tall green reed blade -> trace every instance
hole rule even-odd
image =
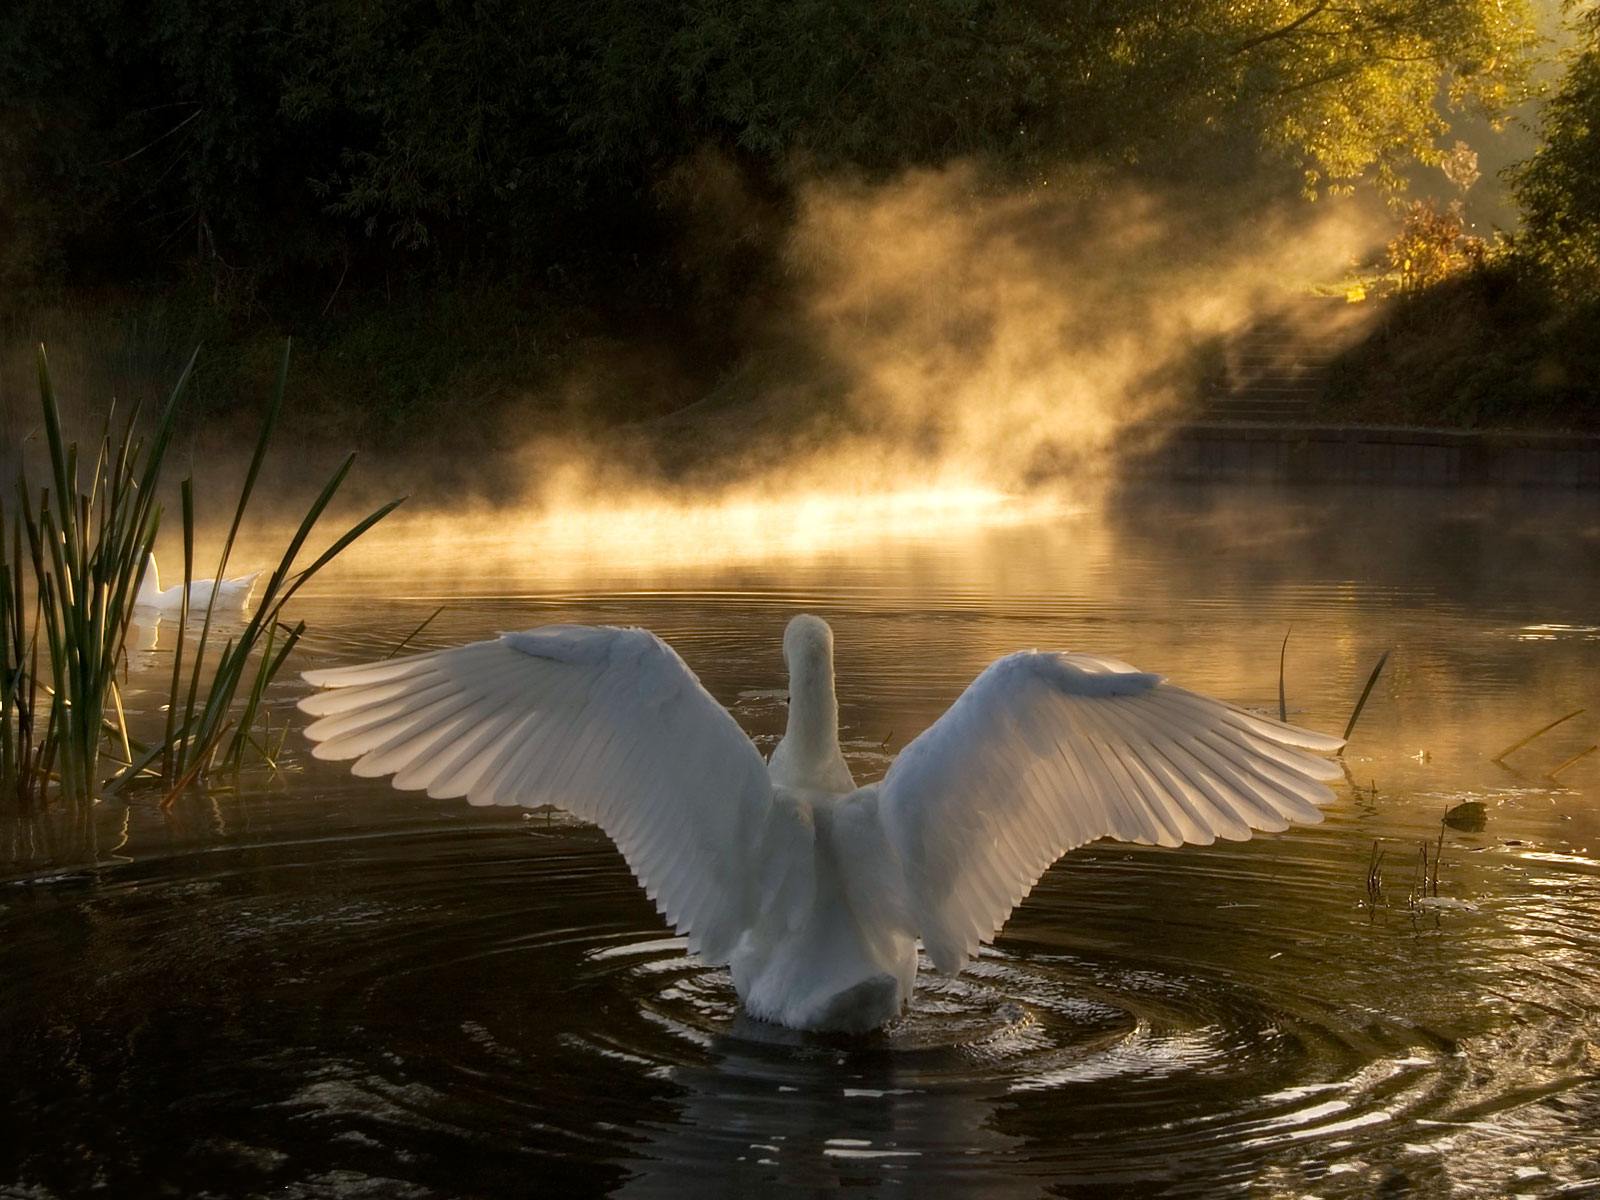
[[[300,621],[286,633],[274,653],[274,644],[283,626],[274,619],[267,629],[257,671],[224,760],[226,766],[236,770],[241,766],[246,747],[254,744],[251,733],[260,712],[266,690],[305,631],[305,623]]]
[[[1366,704],[1376,682],[1392,651],[1386,650],[1381,655],[1369,676],[1348,722],[1343,736],[1347,743]]]
[[[176,699],[179,694],[186,640],[193,552],[194,500],[192,478],[185,478],[180,486],[183,541],[183,590],[180,596],[177,639],[174,648],[166,712],[164,739],[161,745],[162,768],[161,777],[168,780],[175,777],[180,754],[178,745],[177,706]]]
[[[54,757],[53,731],[48,719],[41,737],[35,737],[38,721],[40,641],[37,633],[43,622],[43,591],[38,590],[35,597],[32,633],[26,636],[28,660],[26,690],[19,689],[17,709],[20,777],[18,798],[19,810],[25,813],[43,805],[50,766]],[[12,552],[14,564],[13,595],[20,600],[24,587],[21,519],[20,514],[14,514],[12,530]],[[19,604],[16,621],[15,639],[19,645],[25,637]]]
[[[1278,684],[1278,702],[1279,720],[1287,723],[1287,713],[1285,679],[1285,669],[1287,644],[1292,628],[1292,622],[1285,633],[1280,650],[1280,666]]]
[[[26,750],[30,743],[31,714],[27,710],[28,691],[24,688],[27,652],[25,631],[21,619],[24,602],[20,575],[16,569],[20,559],[20,529],[14,524],[9,548],[4,539],[4,529],[0,526],[0,669],[3,688],[0,692],[0,784],[6,803],[21,812],[27,809],[27,777]]]
[[[78,446],[65,440],[44,347],[38,353],[39,389],[54,489],[42,492],[37,511],[28,503],[22,509],[36,580],[42,600],[40,624],[47,640],[54,683],[46,752],[59,757],[61,791],[69,800],[88,800],[97,789],[100,748],[106,727],[105,715],[123,650],[133,599],[160,520],[155,494],[162,456],[170,442],[178,405],[193,367],[192,358],[168,401],[148,451],[132,437],[136,414],[131,412],[121,437],[113,444],[111,415],[107,416],[86,492],[80,482]],[[20,494],[29,496],[24,475]],[[144,451],[141,471],[134,467]]]
[[[355,455],[345,460],[314,499],[269,578],[249,619],[208,669],[205,662],[219,589],[214,588],[203,618],[181,705],[182,720],[172,717],[179,709],[179,673],[175,668],[169,702],[168,748],[161,773],[169,789],[164,803],[170,803],[181,790],[212,767],[212,759],[236,770],[252,742],[251,731],[262,710],[264,694],[305,629],[298,622],[278,644],[283,606],[305,582],[399,504],[400,498],[379,508],[346,531],[308,567],[296,573],[293,563],[349,472]],[[224,578],[235,541],[281,412],[286,390],[291,347],[287,341],[268,409],[218,561],[217,580]],[[192,501],[185,499],[185,601],[192,582]],[[242,708],[235,716],[234,707],[248,677]],[[231,726],[236,731],[224,748],[220,740]],[[210,681],[202,694],[201,683],[204,676]]]
[[[234,543],[256,483],[281,410],[286,391],[292,339],[286,339],[274,386],[227,534],[223,542],[214,578],[218,584],[224,579]],[[195,706],[201,672],[220,588],[214,585],[207,603],[195,656],[195,666],[185,704],[185,729],[195,722]],[[230,703],[237,683],[219,689],[218,685],[226,683],[224,677],[234,674],[225,654],[218,675],[209,691],[224,703]],[[186,547],[184,601],[187,606],[192,579],[189,547],[191,534],[186,524]],[[207,730],[214,728],[218,715],[209,704],[200,712],[200,729]],[[186,769],[187,750],[193,741],[186,738],[178,755],[180,773]],[[240,642],[247,655],[255,639],[249,636]]]

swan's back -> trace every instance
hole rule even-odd
[[[916,934],[903,873],[879,819],[876,785],[842,796],[814,790],[778,789],[761,856],[763,877],[771,880],[760,917],[729,961],[736,987],[751,1015],[796,1028],[858,1033],[876,1028],[900,1013],[914,986],[917,967]]]

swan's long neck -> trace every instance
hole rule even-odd
[[[838,737],[838,705],[835,691],[831,631],[820,619],[808,616],[795,617],[785,634],[784,651],[789,671],[789,703],[786,733],[769,762],[773,781],[783,786],[839,792],[852,791],[855,786],[841,754]]]
[[[814,664],[805,664],[790,673],[788,714],[785,738],[804,759],[815,762],[825,761],[839,755],[838,728],[838,708],[832,664],[830,660],[819,668]]]

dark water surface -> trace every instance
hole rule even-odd
[[[858,778],[872,778],[997,654],[1025,646],[1104,651],[1231,701],[1276,711],[1279,644],[1292,622],[1286,673],[1291,720],[1339,732],[1379,652],[1394,651],[1345,756],[1350,776],[1324,824],[1246,843],[1170,851],[1102,843],[1076,851],[1051,870],[984,955],[956,979],[924,973],[911,1012],[865,1040],[802,1036],[741,1018],[727,975],[686,957],[599,831],[558,814],[480,811],[352,779],[289,735],[281,764],[159,812],[151,796],[100,805],[90,819],[8,829],[0,891],[0,1196],[401,1197],[593,1194],[722,1196],[859,1186],[866,1194],[1024,1196],[1454,1197],[1600,1196],[1600,752],[1564,765],[1600,740],[1600,513],[1594,496],[1348,491],[1151,491],[1088,512],[926,513],[907,531],[881,515],[843,529],[649,521],[550,532],[392,526],[307,597],[304,667],[378,657],[445,602],[415,645],[441,646],[550,621],[644,624],[665,636],[766,750],[782,728],[782,625],[801,608],[835,624],[846,752]],[[159,629],[134,656],[130,704],[170,663]],[[1497,751],[1578,707],[1591,710],[1496,764]],[[286,681],[275,700],[280,727],[306,688]]]

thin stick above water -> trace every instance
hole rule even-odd
[[[1292,631],[1292,622],[1285,633],[1280,651],[1279,694],[1279,720],[1287,723],[1287,718],[1285,683],[1285,666],[1287,642]]]
[[[1527,745],[1539,737],[1562,724],[1582,714],[1586,710],[1580,709],[1567,714],[1544,726],[1508,747],[1492,758],[1491,762],[1500,763],[1513,752]]]
[[[1375,684],[1392,651],[1387,650],[1383,652],[1372,671],[1350,717],[1343,735],[1344,739],[1348,741]]]
[[[1549,776],[1553,779],[1558,774],[1572,766],[1600,748],[1600,745],[1593,745],[1575,755],[1549,772]]]
[[[384,656],[384,661],[394,657],[414,639],[422,633],[433,620],[443,612],[446,606],[441,604],[420,624],[408,634]]]

